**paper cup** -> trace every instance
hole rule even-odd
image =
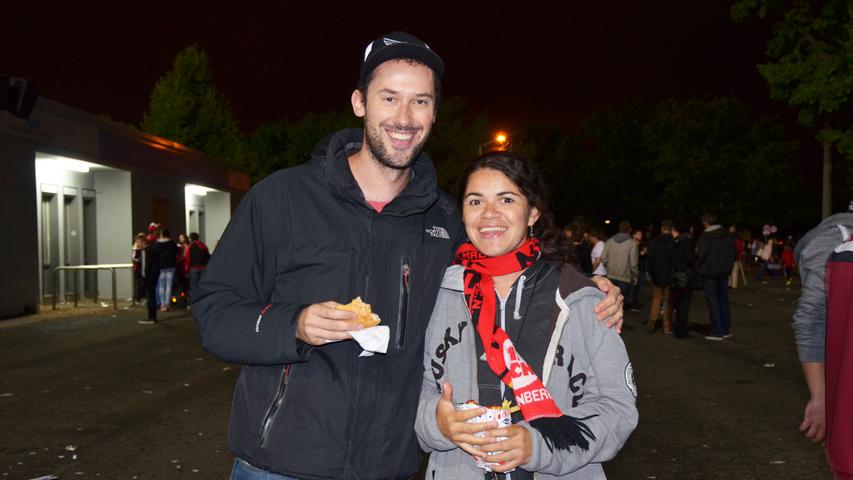
[[[510,426],[512,422],[510,410],[505,409],[488,407],[485,413],[468,421],[468,423],[473,423],[496,422],[499,428],[504,428]],[[478,467],[485,469],[486,472],[491,472],[491,466],[499,464],[494,462],[486,462],[478,457],[473,457]],[[482,406],[472,403],[463,403],[456,406],[457,410],[467,410],[479,408]],[[480,432],[474,435],[481,437],[485,436],[487,432]],[[504,440],[508,437],[497,437],[497,440]],[[489,455],[494,455],[502,452],[490,452]]]

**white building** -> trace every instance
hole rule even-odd
[[[0,219],[3,225],[4,247],[0,247],[0,266],[3,286],[0,290],[0,319],[34,312],[52,302],[54,293],[62,302],[73,293],[71,273],[60,272],[55,293],[52,271],[63,265],[129,264],[134,233],[145,232],[150,221],[162,222],[171,229],[173,240],[180,233],[198,232],[202,240],[213,250],[228,223],[231,213],[250,186],[245,173],[230,169],[220,161],[171,141],[156,137],[40,97],[27,120],[0,110]],[[112,294],[110,272],[79,272],[81,294],[109,298]],[[126,270],[120,270],[117,281],[117,298],[130,298],[132,290],[132,275]]]

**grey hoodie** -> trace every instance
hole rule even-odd
[[[565,275],[571,278],[570,287],[552,292],[539,291],[536,295],[552,295],[560,310],[542,366],[542,380],[562,412],[575,417],[596,416],[585,421],[596,437],[587,451],[575,447],[568,451],[550,451],[539,432],[523,421],[518,423],[530,432],[533,444],[531,460],[520,468],[536,473],[536,479],[605,479],[601,462],[613,459],[637,424],[636,393],[632,367],[621,339],[615,331],[595,319],[593,308],[604,296],[589,280],[573,270]],[[415,430],[422,448],[430,454],[426,479],[441,479],[482,480],[485,471],[477,467],[472,457],[441,434],[436,423],[436,407],[441,395],[438,387],[446,381],[452,384],[455,404],[478,399],[477,366],[475,332],[463,295],[463,270],[461,266],[452,266],[447,269],[426,334],[424,357],[424,377],[415,426]],[[512,300],[508,300],[503,308],[512,308]],[[510,299],[517,296],[511,292]]]
[[[639,244],[629,234],[620,232],[612,237],[606,242],[604,252],[602,256],[602,261],[607,271],[607,277],[613,279],[628,283],[632,283],[638,278]]]
[[[834,248],[841,244],[843,240],[838,224],[853,232],[853,213],[846,212],[830,216],[804,235],[798,243],[795,252],[802,283],[802,292],[793,319],[793,328],[800,361],[804,363],[809,362],[823,363],[825,359],[825,336],[827,311],[825,277],[826,264]]]

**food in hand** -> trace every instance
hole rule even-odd
[[[335,308],[341,310],[351,311],[357,314],[357,321],[365,328],[369,328],[378,325],[381,321],[380,317],[372,312],[370,304],[365,304],[359,296],[354,299],[348,304],[344,305],[340,305]]]

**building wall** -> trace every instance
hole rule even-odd
[[[34,160],[35,155],[33,151],[12,146],[0,144],[0,221],[4,227],[4,253],[1,259],[5,277],[0,293],[0,319],[35,312],[39,301],[39,273],[36,198],[36,188]]]
[[[184,182],[177,178],[150,174],[146,172],[134,172],[131,179],[133,223],[132,224],[134,232],[147,232],[147,227],[150,222],[155,221],[164,223],[172,231],[173,239],[177,240],[177,235],[185,231],[185,201]]]
[[[248,177],[217,160],[179,144],[114,123],[44,98],[39,98],[29,119],[20,119],[0,111],[0,220],[8,227],[4,236],[13,247],[0,251],[0,265],[14,273],[14,281],[6,282],[0,292],[0,318],[21,315],[38,309],[52,289],[44,286],[50,282],[51,267],[70,264],[129,263],[134,232],[147,231],[147,224],[154,220],[166,222],[176,237],[187,230],[185,192],[186,184],[200,185],[219,191],[205,200],[205,241],[214,247],[230,217],[230,213],[248,189]],[[41,171],[37,168],[36,153],[69,158],[100,165],[87,173],[56,169]],[[82,284],[81,293],[96,294],[103,300],[111,295],[111,275],[104,273],[79,273]],[[50,263],[46,269],[42,257],[41,207],[43,198],[47,199],[48,224],[55,239],[45,246],[45,257]],[[124,299],[132,295],[130,271],[124,270],[118,274],[118,297]],[[57,292],[60,302],[70,289],[74,274],[60,274]],[[95,237],[97,242],[83,241]]]
[[[231,208],[230,207],[230,194],[226,192],[220,192],[208,192],[205,196],[206,220],[206,232],[207,238],[204,240],[212,252],[216,247],[230,219]]]
[[[131,260],[131,251],[133,239],[131,212],[131,172],[116,170],[96,170],[93,175],[95,188],[97,195],[96,202],[97,260],[98,264],[129,264]],[[133,275],[130,269],[121,269],[116,272],[117,298],[126,299],[132,296]],[[99,297],[104,300],[110,298],[112,291],[112,279],[110,271],[103,270],[98,272],[98,283]]]

